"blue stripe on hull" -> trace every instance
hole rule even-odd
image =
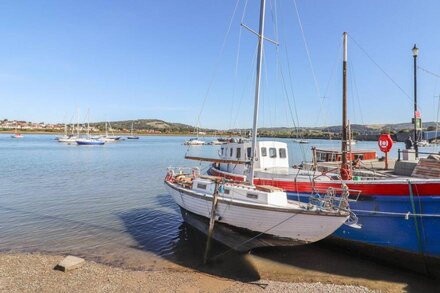
[[[335,232],[332,236],[346,240],[355,241],[370,245],[389,248],[411,253],[420,254],[440,258],[440,217],[432,217],[426,216],[418,217],[410,216],[406,219],[405,214],[409,212],[414,213],[410,197],[408,196],[370,196],[368,197],[361,197],[358,201],[350,203],[350,207],[358,217],[358,223],[362,225],[362,229],[357,229],[344,225]],[[414,196],[415,213],[420,214],[431,214],[440,215],[440,196],[426,196],[420,197]],[[308,202],[309,194],[300,194],[300,200],[304,202]],[[294,193],[288,193],[289,199],[298,200],[298,194]],[[380,212],[393,213],[398,213],[401,215],[380,214]]]

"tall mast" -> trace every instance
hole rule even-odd
[[[77,108],[77,135],[79,139],[80,136],[80,119],[79,108]]]
[[[343,79],[342,110],[342,126],[341,149],[342,160],[341,169],[341,176],[343,180],[350,179],[351,175],[350,174],[350,169],[347,162],[347,140],[348,142],[347,128],[348,124],[347,119],[347,34],[345,31],[343,34]]]
[[[261,80],[261,73],[263,58],[264,29],[265,9],[266,0],[261,0],[260,13],[259,29],[258,40],[258,54],[257,59],[256,82],[255,95],[253,124],[252,133],[252,139],[250,167],[249,173],[247,177],[247,180],[249,184],[253,185],[254,171],[254,164],[256,156],[257,130],[257,125],[259,109],[260,90]]]

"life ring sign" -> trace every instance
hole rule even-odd
[[[387,153],[391,150],[393,143],[393,141],[390,135],[388,134],[381,134],[378,141],[378,145],[381,151],[385,153]]]

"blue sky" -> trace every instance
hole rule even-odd
[[[200,113],[200,126],[223,129],[233,127],[251,127],[252,112],[255,36],[240,27],[245,0],[239,2],[224,49],[220,55],[224,38],[237,1],[233,0],[161,1],[0,1],[0,118],[53,122],[62,122],[80,108],[83,120],[86,111],[90,108],[91,121],[154,118],[196,125]],[[440,1],[408,1],[296,0],[320,91],[316,89],[292,0],[268,1],[266,36],[280,41],[278,47],[266,42],[263,88],[259,126],[293,126],[291,115],[297,113],[300,126],[336,125],[340,123],[341,85],[340,44],[342,31],[347,31],[353,39],[349,39],[349,101],[351,123],[383,123],[408,122],[412,113],[413,82],[411,48],[415,42],[420,49],[419,66],[440,74]],[[438,96],[440,92],[439,79],[419,70],[419,103],[424,121],[436,120]],[[244,20],[247,25],[257,29],[258,1],[249,0]],[[405,94],[388,79],[354,43],[353,38],[375,60],[409,96]],[[272,16],[276,6],[277,27]],[[281,71],[287,81],[283,85]],[[286,99],[284,88],[288,89],[289,95]]]

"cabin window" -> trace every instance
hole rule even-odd
[[[282,158],[286,158],[286,149],[284,148],[280,148],[279,151],[279,157]]]
[[[266,157],[267,155],[267,151],[266,147],[262,147],[261,149],[261,153],[262,157]]]
[[[197,186],[198,189],[206,189],[207,185],[205,184],[198,183]]]
[[[251,147],[248,147],[247,150],[247,158],[251,158]]]
[[[276,148],[269,148],[269,157],[271,158],[275,158],[277,157]]]
[[[224,152],[224,148],[221,148],[221,156],[223,156]]]
[[[233,155],[233,148],[231,148],[230,151],[230,157],[234,156]]]
[[[256,194],[251,193],[247,193],[247,198],[254,199],[258,199],[258,195]]]
[[[228,189],[224,189],[224,194],[230,195],[228,194],[230,194],[230,190]]]
[[[237,148],[236,151],[236,158],[239,159],[240,159],[241,155],[241,148]]]

